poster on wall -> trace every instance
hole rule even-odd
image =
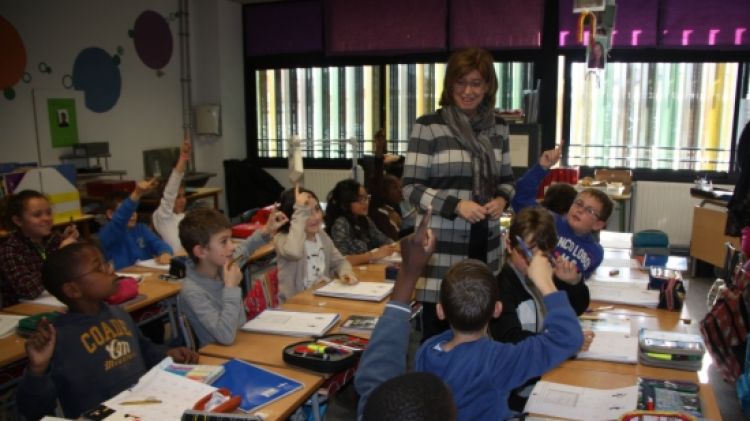
[[[47,103],[49,120],[50,134],[52,146],[56,148],[74,145],[78,143],[78,131],[76,115],[75,100],[71,98],[48,98]]]

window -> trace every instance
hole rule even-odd
[[[706,171],[729,171],[731,145],[739,63],[629,63],[609,62],[603,74],[588,73],[584,63],[571,63],[571,90],[568,165],[576,165]]]
[[[272,158],[287,156],[286,141],[296,134],[303,140],[303,156],[310,158],[350,158],[352,149],[344,140],[352,138],[357,139],[359,155],[372,152],[372,136],[381,127],[385,127],[390,153],[405,153],[411,129],[417,117],[438,109],[446,66],[443,62],[376,66],[322,67],[262,70],[255,71],[258,151],[259,157]],[[495,108],[504,109],[523,109],[523,91],[534,87],[532,63],[494,63],[499,82]],[[385,100],[385,121],[381,123],[381,97]],[[385,92],[381,92],[381,71],[384,72]]]
[[[346,139],[354,138],[360,140],[366,138],[371,139],[380,119],[379,68],[375,66],[353,66],[349,67],[319,67],[287,69],[260,70],[255,73],[258,147],[258,157],[287,157],[286,141],[296,135],[303,139],[303,156],[319,158],[340,158],[351,157],[351,146],[347,146]]]

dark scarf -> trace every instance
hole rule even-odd
[[[472,160],[472,189],[473,199],[482,205],[495,196],[496,192],[495,181],[500,172],[489,138],[485,132],[495,124],[494,111],[482,103],[474,116],[470,117],[457,107],[452,105],[446,106],[440,110],[441,115],[450,129],[464,146],[471,152]]]

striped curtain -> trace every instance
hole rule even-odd
[[[588,73],[584,63],[573,63],[571,67],[571,111],[568,164],[573,165],[706,171],[728,171],[733,134],[732,129],[739,64],[735,63],[608,63],[605,73]]]

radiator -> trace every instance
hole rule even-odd
[[[632,205],[633,219],[633,231],[637,232],[646,229],[658,229],[668,233],[671,246],[682,247],[689,246],[691,234],[693,215],[693,207],[700,203],[700,199],[690,197],[690,189],[694,185],[690,183],[675,183],[644,181],[636,181],[635,186],[635,192]]]
[[[333,188],[338,181],[345,179],[352,178],[352,170],[316,169],[306,169],[304,172],[304,177],[302,181],[302,186],[314,192],[321,202],[325,202],[328,194]],[[288,170],[285,168],[266,168],[265,170],[275,178],[286,188],[292,187],[288,178]]]

